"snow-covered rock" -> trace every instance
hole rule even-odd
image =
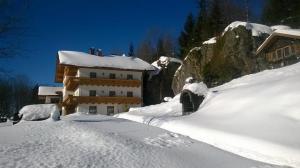
[[[59,110],[56,104],[38,104],[34,105],[30,105],[24,106],[19,112],[20,117],[22,114],[22,120],[31,121],[39,120],[43,120],[49,118],[51,115],[52,114],[54,119],[57,119],[57,112],[59,115]]]
[[[232,23],[225,28],[223,34],[228,31],[238,27],[239,26],[244,26],[247,30],[251,30],[252,32],[252,36],[260,36],[262,34],[271,34],[273,32],[271,28],[268,26],[260,24],[254,23],[244,22],[238,21],[236,21]]]
[[[212,37],[214,38],[210,38],[209,40],[203,42],[203,44],[212,44],[216,43],[216,37]]]
[[[182,64],[182,61],[179,59],[171,57],[161,56],[158,60],[154,61],[151,65],[152,65],[157,68],[160,69],[163,67],[167,67],[170,62],[174,62],[177,63]]]

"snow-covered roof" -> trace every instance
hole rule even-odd
[[[271,26],[271,28],[273,31],[278,30],[282,30],[291,29],[291,27],[284,25],[273,25],[275,26]]]
[[[208,92],[208,89],[205,83],[201,82],[197,83],[188,83],[184,85],[182,90],[188,90],[195,94],[199,95],[203,95],[206,96]]]
[[[72,65],[82,67],[93,67],[104,68],[102,67],[109,68],[125,69],[130,70],[156,70],[153,66],[146,62],[138,58],[134,57],[119,56],[115,55],[103,56],[97,56],[82,52],[72,51],[59,51],[58,53],[59,59],[59,63],[65,65]]]
[[[278,29],[274,31],[261,45],[257,50],[257,54],[259,54],[269,43],[275,36],[281,36],[293,38],[300,39],[300,29]]]
[[[43,96],[58,95],[57,92],[61,92],[63,91],[63,87],[54,87],[44,86],[40,86],[38,90],[38,94],[39,96]]]
[[[252,36],[260,36],[262,34],[271,34],[273,32],[271,28],[268,26],[260,24],[255,23],[243,22],[240,21],[236,21],[232,23],[226,27],[223,33],[223,34],[228,31],[238,27],[239,26],[244,26],[247,30],[251,30],[252,32]]]

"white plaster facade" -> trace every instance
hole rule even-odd
[[[127,97],[127,93],[131,91],[133,97],[137,97],[142,99],[142,80],[143,80],[142,71],[115,70],[102,69],[88,68],[79,68],[77,71],[76,77],[90,78],[90,72],[96,73],[96,78],[105,79],[110,79],[110,74],[114,74],[115,79],[127,79],[129,74],[133,80],[141,80],[141,85],[138,87],[123,87],[117,86],[119,87],[113,86],[79,85],[77,89],[74,92],[66,90],[66,87],[63,88],[63,99],[67,99],[68,95],[79,96],[90,96],[90,91],[96,91],[96,96],[110,96],[109,93],[110,91],[114,91],[116,96]],[[91,106],[96,107],[97,113],[98,114],[108,115],[107,111],[108,111],[107,107],[114,106],[114,114],[125,112],[131,107],[140,107],[143,105],[141,104],[78,104],[76,108],[75,107],[75,112],[89,113],[89,109]],[[66,75],[63,79],[66,80]],[[63,110],[64,112],[64,107]]]

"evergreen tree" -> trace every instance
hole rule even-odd
[[[210,28],[208,23],[208,1],[206,0],[199,0],[199,13],[194,27],[193,34],[192,43],[192,47],[201,46],[203,41],[207,40],[210,36],[211,38],[209,31]]]
[[[267,24],[270,25],[276,25],[281,24],[288,25],[295,28],[299,28],[300,26],[300,1],[298,0],[267,0],[264,7],[262,17],[262,21]]]
[[[212,3],[212,5],[210,17],[210,27],[211,33],[214,35],[212,36],[217,36],[223,31],[224,27],[224,25],[222,15],[220,3],[220,0],[213,0]]]
[[[134,51],[134,47],[132,43],[130,43],[129,48],[128,56],[133,57],[135,56]]]
[[[189,50],[191,49],[191,45],[193,34],[194,24],[194,18],[192,14],[190,13],[187,18],[184,26],[184,30],[181,33],[179,37],[179,41],[180,53],[180,58],[183,60]]]

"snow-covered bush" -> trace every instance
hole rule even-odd
[[[19,112],[20,117],[22,114],[22,120],[31,121],[41,120],[48,119],[53,113],[53,117],[57,119],[57,115],[59,115],[59,110],[56,104],[35,104],[37,105],[32,105],[24,106]]]

